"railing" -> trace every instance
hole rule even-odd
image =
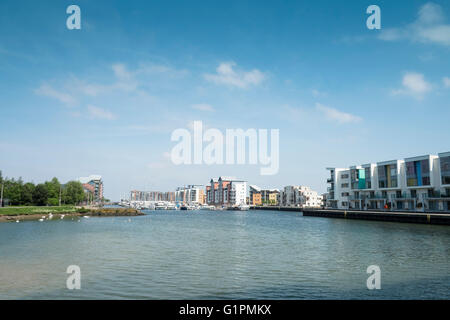
[[[428,194],[424,195],[424,198],[427,199],[450,199],[450,194],[435,194],[429,195]]]
[[[407,193],[401,193],[403,194],[383,195],[366,195],[352,196],[348,196],[349,201],[350,200],[373,200],[382,199],[387,200],[392,199],[390,200],[408,199],[412,200],[417,199],[415,200],[426,199],[450,199],[450,194],[440,194],[436,193],[431,195],[423,194],[419,196],[413,196]]]
[[[402,193],[401,195],[396,194],[391,198],[396,199],[416,199],[416,197],[410,196],[412,195],[406,193]]]
[[[379,195],[360,195],[358,196],[349,196],[348,199],[351,200],[375,200],[379,199],[383,200],[387,200],[388,198],[387,196]]]

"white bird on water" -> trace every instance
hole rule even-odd
[[[65,214],[61,215],[61,219],[63,219],[65,215],[63,215]]]
[[[19,220],[16,220],[16,223],[19,223]]]
[[[44,221],[44,219],[39,219],[40,222]]]

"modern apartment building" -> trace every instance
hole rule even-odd
[[[280,193],[279,198],[279,202],[281,206],[288,206],[305,207],[318,208],[322,206],[323,197],[317,192],[306,186],[286,186]]]
[[[249,188],[249,200],[248,204],[251,205],[261,205],[262,203],[261,194],[261,188],[255,185],[250,185]],[[261,203],[259,203],[260,201]],[[260,204],[257,204],[258,203]]]
[[[255,185],[250,185],[249,188],[249,204],[252,205],[278,205],[279,191],[278,189],[263,189]]]
[[[247,194],[248,194],[247,187],[247,182],[245,181],[230,177],[221,177],[216,181],[211,178],[210,185],[206,187],[206,197],[208,205],[225,206],[233,206],[237,205],[246,204]]]
[[[85,192],[90,194],[92,198],[91,198],[93,202],[99,202],[103,201],[103,184],[102,177],[99,175],[91,175],[87,177],[80,177],[78,180],[82,185]]]
[[[257,206],[263,205],[262,204],[262,200],[261,193],[254,193],[252,196],[251,200],[251,204]]]
[[[263,204],[274,205],[278,205],[279,203],[279,199],[280,191],[277,189],[265,189],[261,190],[261,199]]]
[[[328,188],[327,207],[343,209],[378,209],[424,211],[450,211],[450,152],[435,155],[428,155],[361,165],[347,168],[327,168],[330,172],[330,177],[326,182],[330,184]]]
[[[204,204],[205,202],[205,195],[204,186],[200,185],[189,185],[187,186],[178,188],[175,192],[175,201],[177,202],[189,204]]]

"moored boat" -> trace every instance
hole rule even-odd
[[[215,210],[215,206],[209,205],[203,204],[205,205],[200,206],[199,209],[202,210]]]

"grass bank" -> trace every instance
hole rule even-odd
[[[134,216],[143,215],[142,211],[130,208],[88,208],[73,206],[47,207],[28,206],[30,207],[12,207],[0,208],[0,222],[5,222],[44,219],[45,220],[61,218],[67,217],[90,216],[106,217],[111,216]],[[53,217],[47,216],[51,213]]]
[[[9,216],[22,215],[47,214],[51,213],[53,214],[64,213],[62,214],[69,213],[74,213],[83,212],[82,208],[70,205],[65,206],[30,206],[12,207],[8,207],[0,208],[0,216]]]

